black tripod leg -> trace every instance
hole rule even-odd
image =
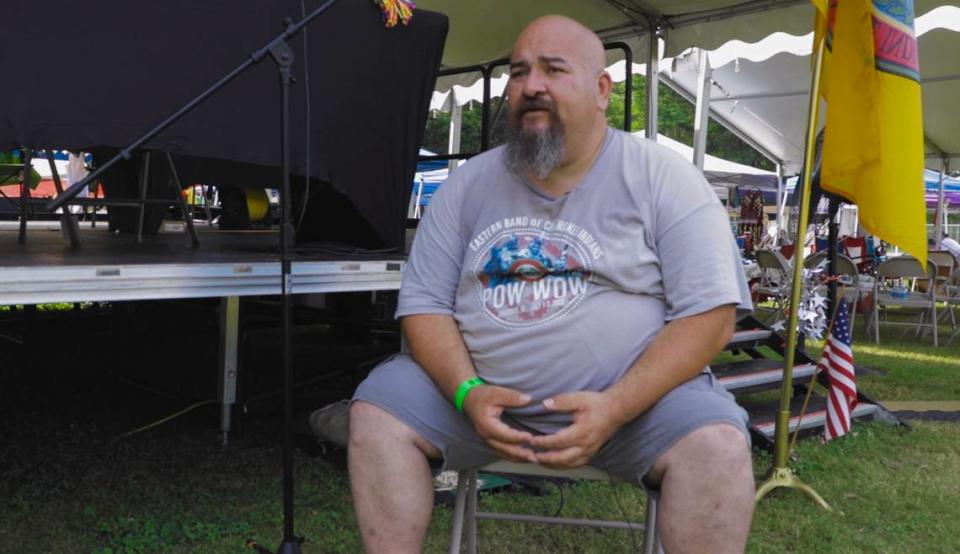
[[[199,246],[199,239],[195,229],[191,211],[188,207],[182,193],[182,187],[171,155],[167,152],[165,155],[170,173],[172,186],[175,194],[179,201],[179,205],[182,211],[188,232],[191,238],[192,244],[195,248]]]
[[[144,152],[142,159],[142,170],[139,185],[139,195],[137,233],[136,238],[137,244],[142,242],[148,184],[149,184],[150,152]]]
[[[29,197],[29,183],[32,171],[32,151],[28,148],[24,148],[22,156],[23,158],[23,173],[21,189],[20,208],[20,221],[18,243],[22,245],[26,243],[26,239]]]
[[[204,209],[208,224],[208,228],[213,226],[213,221],[212,214],[210,208],[210,185],[202,185],[203,196],[204,202]]]
[[[76,218],[69,210],[68,204],[62,208],[61,221],[61,229],[67,237],[70,242],[72,248],[78,248],[80,244],[79,230]],[[55,186],[58,195],[63,193],[62,185],[59,173],[56,167],[53,152],[47,149],[46,156]]]

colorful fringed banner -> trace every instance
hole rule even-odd
[[[376,5],[381,9],[385,26],[387,28],[392,28],[399,22],[406,26],[413,17],[413,11],[416,6],[411,0],[373,0]]]

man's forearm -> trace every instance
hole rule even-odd
[[[665,394],[680,384],[693,378],[721,351],[731,338],[735,321],[735,307],[723,306],[701,314],[671,321],[656,335],[650,345],[631,367],[621,380],[605,391],[615,409],[621,424],[636,418],[650,408]]]
[[[476,372],[458,325],[453,316],[434,314],[405,316],[401,322],[402,328],[410,347],[413,358],[427,373],[448,398],[452,398],[460,384],[469,379],[476,376]]]

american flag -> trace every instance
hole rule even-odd
[[[840,300],[833,328],[828,336],[818,367],[819,371],[825,371],[830,385],[824,434],[826,441],[842,436],[850,430],[851,422],[851,413],[857,403],[857,392],[850,333],[849,306],[845,299]]]

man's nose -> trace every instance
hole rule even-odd
[[[524,84],[522,92],[525,97],[534,98],[546,92],[546,82],[543,73],[533,69],[524,80]]]

